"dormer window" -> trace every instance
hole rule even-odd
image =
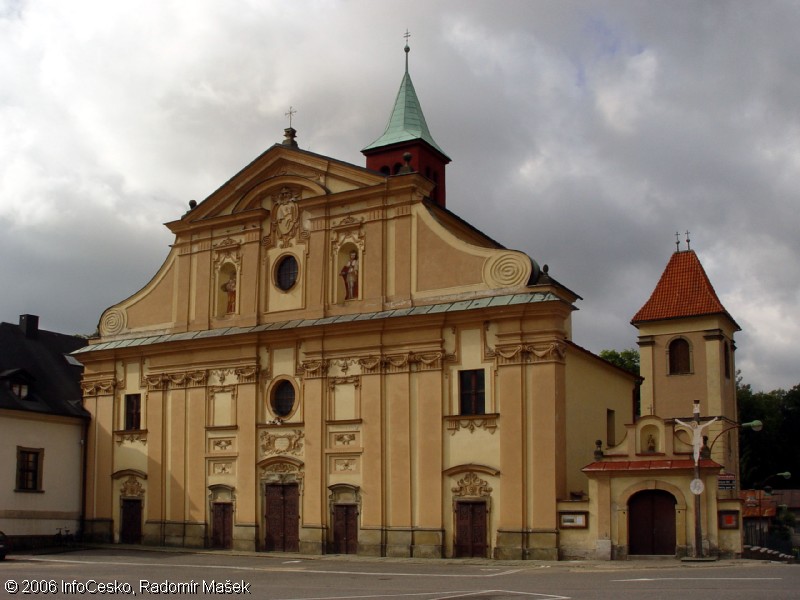
[[[9,382],[12,393],[18,398],[23,399],[28,396],[29,387],[26,383],[13,382]]]
[[[0,373],[0,382],[8,387],[12,394],[19,399],[25,399],[29,397],[34,379],[26,370],[17,368]]]

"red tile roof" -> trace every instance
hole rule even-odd
[[[635,471],[668,470],[694,469],[694,462],[692,459],[660,459],[656,460],[614,461],[599,461],[591,463],[582,469],[583,472],[610,471]],[[721,465],[710,459],[701,459],[699,463],[699,467],[705,469],[709,468],[720,469]]]
[[[694,251],[676,251],[672,256],[650,298],[631,320],[634,325],[639,322],[660,320],[716,314],[724,314],[733,321],[720,301],[701,264]]]

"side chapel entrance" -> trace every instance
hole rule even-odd
[[[628,504],[629,514],[628,530],[629,534],[629,555],[676,555],[676,517],[675,512],[676,500],[674,496],[668,492],[661,490],[647,490],[638,493],[631,497]]]
[[[292,484],[266,484],[265,489],[264,503],[266,531],[264,549],[268,551],[299,552],[299,487],[297,483]]]
[[[338,504],[333,506],[333,540],[334,552],[340,554],[356,554],[358,550],[358,505],[351,505]]]
[[[142,501],[139,499],[121,499],[121,517],[120,542],[126,544],[140,544],[142,535]]]
[[[212,539],[211,544],[213,548],[226,549],[232,549],[233,511],[233,504],[229,503],[216,502],[212,504]]]
[[[487,551],[487,503],[482,501],[458,501],[456,505],[456,525],[454,551],[455,557],[486,557]]]

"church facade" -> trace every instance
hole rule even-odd
[[[104,311],[96,338],[76,355],[84,365],[84,406],[92,415],[87,448],[86,535],[90,539],[128,543],[310,553],[353,553],[380,556],[532,558],[612,557],[611,545],[620,545],[618,524],[609,515],[611,495],[590,466],[610,459],[596,455],[595,439],[606,449],[617,447],[637,415],[638,379],[573,343],[571,317],[578,296],[526,254],[505,248],[447,210],[444,170],[449,160],[430,135],[407,69],[385,134],[364,149],[367,169],[299,149],[294,129],[202,202],[168,225],[176,239],[162,267],[142,290]],[[637,484],[653,475],[639,472]]]

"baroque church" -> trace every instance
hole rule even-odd
[[[733,334],[738,327],[719,302],[693,251],[676,252],[650,299],[632,321],[640,333],[642,379],[616,367],[574,343],[571,316],[579,296],[526,254],[504,247],[448,210],[445,170],[450,159],[430,134],[409,73],[406,45],[406,68],[385,133],[363,149],[365,168],[299,148],[294,129],[185,214],[167,225],[176,238],[162,266],[145,287],[102,313],[97,336],[75,354],[84,365],[83,402],[90,415],[84,536],[95,541],[240,550],[426,557],[492,557],[504,559],[623,558],[630,554],[692,554],[695,518],[690,510],[693,439],[674,419],[690,419],[694,398],[703,414],[721,417],[704,431],[713,437],[735,422]],[[736,436],[723,435],[698,465],[705,487],[700,515],[706,551],[731,555],[741,551],[737,503],[720,490],[719,473],[736,477]]]

